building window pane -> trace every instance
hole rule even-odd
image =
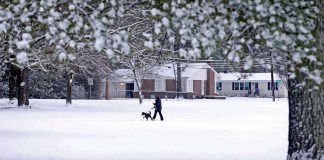
[[[272,83],[270,82],[268,82],[268,90],[272,90]],[[273,87],[275,87],[274,90],[278,90],[278,82],[274,82],[275,86]]]
[[[249,86],[250,82],[233,82],[234,90],[249,90],[250,88],[250,84]]]
[[[244,85],[244,90],[249,90],[249,82],[245,82]]]
[[[216,90],[220,91],[221,89],[222,91],[222,82],[216,82]]]
[[[244,90],[244,83],[242,82],[240,82],[240,90]]]
[[[155,91],[162,91],[162,80],[160,79],[155,79]]]
[[[234,90],[239,90],[240,88],[239,83],[234,83]]]

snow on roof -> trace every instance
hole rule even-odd
[[[114,74],[112,81],[119,82],[133,82],[134,78],[133,73],[130,69],[119,69],[115,71]]]
[[[202,69],[212,68],[206,63],[181,63],[181,67],[184,68],[185,68],[181,75],[183,77],[191,77],[196,73],[202,71]],[[153,72],[161,76],[170,78],[174,78],[176,73],[177,65],[175,64],[169,63],[167,64],[162,65],[164,66],[159,66],[153,67],[152,72]]]
[[[234,72],[236,73],[219,73],[217,79],[221,81],[237,81],[240,77],[240,81],[270,81],[271,79],[271,73],[240,73]],[[280,80],[279,75],[274,73],[274,80]]]
[[[160,76],[166,78],[174,78],[176,73],[177,65],[172,63],[168,63],[161,66],[156,66],[151,69],[150,74],[152,76],[158,77]],[[184,77],[191,77],[198,72],[201,72],[203,68],[204,69],[211,68],[207,63],[181,63],[181,67],[184,68],[185,68],[181,76]],[[115,79],[118,79],[118,81],[129,82],[133,81],[134,77],[132,71],[129,69],[119,69],[114,72],[116,74]],[[206,72],[205,69],[204,72]]]

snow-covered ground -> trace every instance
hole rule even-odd
[[[138,105],[138,99],[126,100],[73,100],[73,105],[65,106],[65,100],[29,100],[34,109],[20,109],[0,110],[0,160],[113,160],[149,160],[153,159],[162,160],[254,160],[285,160],[288,142],[288,105],[287,98],[274,102],[270,99],[258,98],[229,98],[225,100],[170,100],[162,99],[164,121],[160,121],[158,115],[156,121],[147,121],[142,119],[141,112],[150,110],[154,101],[145,99],[143,105]],[[0,99],[0,108],[10,106],[7,99]]]

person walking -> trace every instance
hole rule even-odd
[[[154,116],[153,117],[153,121],[156,117],[156,114],[159,113],[159,115],[162,122],[163,120],[163,116],[161,112],[162,108],[161,100],[158,96],[157,98],[156,96],[155,103],[152,103],[156,106],[154,107],[155,109]]]
[[[260,89],[256,88],[254,94],[254,96],[259,96],[259,90]]]

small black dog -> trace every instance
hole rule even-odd
[[[153,120],[151,116],[151,112],[149,111],[148,113],[144,112],[143,111],[141,115],[143,116],[143,120],[145,117],[147,121],[149,117],[152,121]]]

